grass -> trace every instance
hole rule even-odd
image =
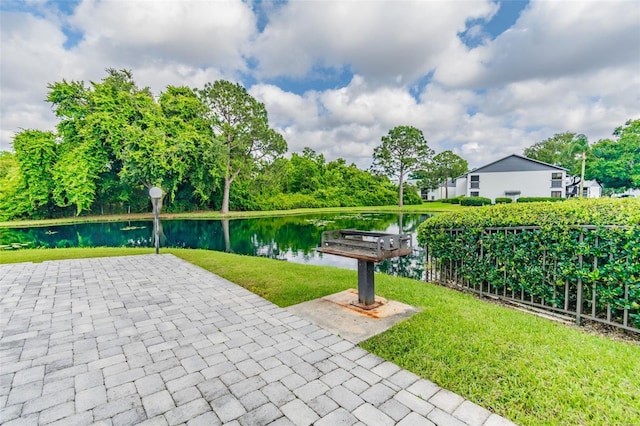
[[[370,213],[387,212],[394,213],[398,212],[409,213],[435,213],[457,211],[465,208],[458,205],[436,202],[431,202],[418,205],[407,205],[401,209],[397,206],[349,207],[321,208],[311,208],[287,210],[267,211],[233,212],[224,215],[217,211],[206,211],[179,213],[161,213],[161,219],[225,219],[284,216],[310,214],[351,213],[360,213],[365,212]],[[153,213],[145,213],[87,216],[59,218],[55,219],[0,221],[0,228],[29,227],[34,227],[60,225],[91,222],[110,222],[153,219]]]
[[[423,282],[377,274],[376,279],[376,294],[422,308],[422,312],[382,334],[362,343],[362,347],[522,425],[631,425],[640,424],[640,345],[588,333],[583,330],[547,320],[480,300],[472,296]],[[287,306],[357,286],[356,271],[294,263],[201,250],[163,249],[163,254],[168,252],[224,277],[281,306]],[[76,249],[22,250],[0,253],[0,263],[146,253],[152,253],[152,249]]]

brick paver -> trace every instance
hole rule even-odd
[[[514,424],[461,397],[392,364],[234,284],[171,255],[133,256],[0,265],[0,423],[46,425],[60,424],[231,425],[330,425],[341,424],[462,425],[485,426]]]

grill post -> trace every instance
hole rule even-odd
[[[375,304],[374,285],[374,262],[360,259],[358,259],[358,303],[366,306]]]

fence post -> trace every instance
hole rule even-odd
[[[581,326],[581,320],[583,297],[583,290],[582,275],[583,255],[579,250],[578,258],[578,262],[579,272],[577,282],[577,290],[576,313],[576,324]],[[583,232],[581,229],[579,237],[579,249],[580,251],[583,241]]]

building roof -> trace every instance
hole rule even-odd
[[[514,154],[505,157],[471,171],[470,173],[503,172],[528,171],[539,171],[552,170],[567,171],[564,168]]]

